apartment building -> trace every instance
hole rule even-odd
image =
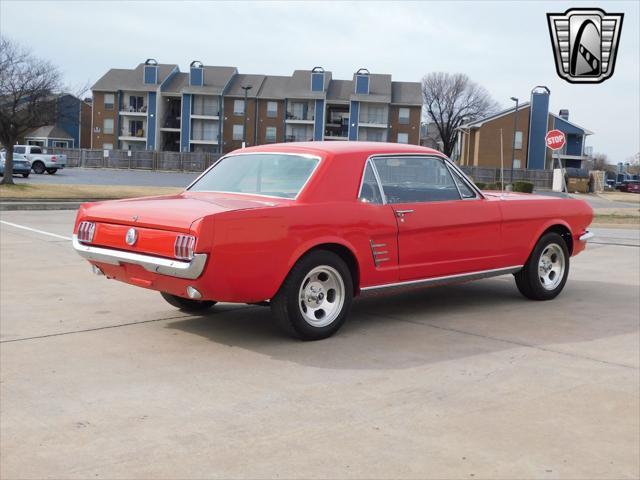
[[[385,141],[420,144],[421,90],[418,82],[395,82],[389,74],[373,74],[365,69],[358,70],[350,80],[334,80],[331,73],[318,66],[309,70],[295,70],[291,76],[277,76],[258,74],[242,74],[234,67],[206,66],[197,61],[191,62],[189,72],[181,72],[176,64],[159,64],[152,58],[132,69],[110,69],[94,86],[92,148],[133,150],[137,149],[193,152],[202,151],[224,153],[246,146],[280,142],[331,140],[340,141]]]
[[[511,168],[512,157],[514,168],[541,169],[551,169],[555,158],[559,159],[563,166],[581,168],[583,161],[589,158],[585,153],[586,137],[594,133],[587,129],[569,121],[569,110],[564,109],[555,114],[549,111],[549,91],[543,88],[537,88],[532,91],[530,101],[518,106],[517,113],[515,106],[495,114],[461,126],[458,130],[458,140],[459,150],[457,155],[460,165],[500,168],[501,146],[500,135],[502,131],[502,154],[505,168]],[[565,133],[566,143],[560,151],[553,152],[546,147],[545,136],[547,132],[556,129]],[[514,131],[515,131],[515,150],[514,147]],[[517,130],[515,130],[516,122],[517,115]]]

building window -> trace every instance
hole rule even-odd
[[[243,137],[244,129],[243,125],[233,125],[233,130],[232,139],[235,140],[243,140]]]
[[[522,144],[523,138],[522,131],[516,131],[515,136],[515,149],[522,149]]]
[[[103,150],[112,150],[113,148],[113,144],[111,143],[103,143]]]
[[[234,104],[233,111],[234,115],[243,115],[245,111],[245,107],[244,100],[234,100]]]
[[[397,143],[408,144],[409,140],[408,137],[408,133],[404,133],[400,132],[402,133],[398,133],[397,139]]]
[[[513,162],[513,168],[516,169],[520,169],[521,167],[521,160],[519,159],[514,159]]]
[[[115,96],[113,93],[107,93],[105,94],[104,95],[104,109],[107,110],[114,110]]]
[[[218,96],[200,95],[195,95],[193,98],[193,115],[215,116],[219,116],[218,101]]]
[[[114,120],[109,118],[105,118],[103,121],[103,133],[106,134],[113,134],[114,130]]]
[[[57,148],[68,148],[68,142],[66,141],[53,141],[52,143],[52,147]]]
[[[266,127],[265,141],[268,143],[275,143],[276,141],[277,130],[276,127]]]
[[[269,101],[267,104],[267,117],[273,118],[277,117],[278,105],[278,103],[274,101]]]
[[[385,115],[385,108],[382,106],[374,105],[376,106],[370,105],[367,110],[367,113],[365,119],[365,123],[378,124],[386,124]]]
[[[203,141],[207,141],[218,142],[218,124],[216,121],[206,120],[202,120],[194,119],[192,122],[192,140]]]
[[[405,107],[401,107],[403,108],[399,108],[399,115],[398,120],[399,124],[409,124],[410,114],[410,109]]]

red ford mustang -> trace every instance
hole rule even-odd
[[[481,192],[453,163],[435,150],[409,145],[356,142],[309,142],[252,147],[226,155],[205,172],[181,194],[85,204],[79,208],[72,241],[77,252],[93,264],[94,273],[159,292],[172,305],[190,312],[202,312],[218,302],[269,303],[276,322],[288,333],[306,340],[325,338],[335,333],[346,320],[353,297],[378,290],[459,282],[511,273],[522,295],[535,300],[550,300],[559,294],[567,281],[570,257],[582,251],[592,234],[587,229],[594,215],[589,205],[581,200],[532,195]]]

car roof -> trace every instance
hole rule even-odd
[[[375,142],[347,141],[315,141],[313,142],[298,142],[280,143],[256,146],[234,151],[230,154],[268,152],[291,153],[328,154],[338,155],[347,154],[364,154],[368,156],[378,154],[392,154],[396,153],[405,154],[427,154],[444,155],[440,152],[430,148],[414,145],[393,143]]]

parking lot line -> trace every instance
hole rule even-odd
[[[25,230],[30,231],[41,234],[70,241],[73,239],[70,237],[64,236],[49,232],[25,226],[2,220],[0,220],[0,223],[6,225]]]

